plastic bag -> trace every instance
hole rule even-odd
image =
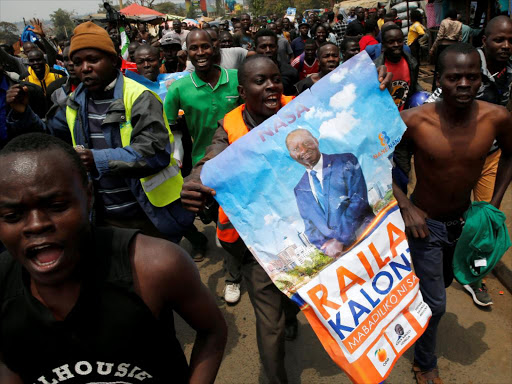
[[[393,6],[392,8],[397,10],[398,13],[405,12],[407,11],[407,2],[405,1],[403,2],[402,2]],[[416,9],[418,8],[418,3],[416,2],[409,2],[409,10]]]

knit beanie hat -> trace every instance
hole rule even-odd
[[[70,59],[76,51],[86,48],[96,49],[118,56],[113,43],[107,31],[90,21],[88,21],[77,26],[74,30],[74,34],[71,40],[69,55]]]

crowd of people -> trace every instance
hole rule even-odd
[[[423,298],[434,314],[425,333],[415,345],[414,370],[418,383],[441,383],[435,350],[437,327],[446,308],[446,288],[452,280],[450,261],[471,200],[486,201],[498,208],[512,178],[512,119],[507,109],[512,81],[512,19],[502,15],[487,22],[479,48],[462,41],[462,24],[455,13],[449,12],[430,53],[438,55],[435,78],[439,86],[424,105],[416,101],[423,91],[418,80],[422,51],[420,41],[426,34],[421,11],[412,11],[409,33],[405,37],[395,10],[355,8],[345,15],[331,12],[296,15],[295,22],[286,17],[252,17],[244,12],[240,17],[195,27],[177,20],[166,22],[152,34],[144,24],[133,26],[108,23],[106,28],[89,21],[78,25],[68,41],[56,44],[47,37],[42,22],[33,19],[31,30],[38,41],[23,41],[23,53],[17,56],[9,45],[0,46],[0,172],[0,240],[7,251],[0,256],[0,382],[5,383],[52,383],[83,375],[90,382],[121,377],[128,381],[213,383],[223,356],[228,329],[211,293],[201,282],[194,262],[202,262],[211,244],[193,223],[198,216],[205,224],[216,222],[218,244],[225,250],[225,302],[234,305],[240,300],[240,285],[243,280],[255,312],[259,354],[269,383],[287,383],[284,361],[285,342],[296,339],[298,306],[279,290],[253,256],[215,199],[215,191],[200,181],[202,166],[346,61],[364,49],[376,64],[381,91],[390,93],[408,129],[394,153],[393,189],[405,223],[412,257]],[[155,83],[160,74],[185,72],[185,76],[171,84],[164,99],[124,74],[130,70]],[[174,331],[173,310],[197,332],[191,359],[187,363]],[[493,303],[483,283],[465,286],[479,306]],[[406,195],[414,157],[416,185],[412,196]],[[190,256],[178,245],[184,237],[193,245]]]

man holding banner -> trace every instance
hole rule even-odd
[[[202,184],[200,176],[203,165],[220,154],[234,142],[275,114],[294,97],[284,97],[279,68],[270,58],[256,55],[247,59],[238,71],[239,93],[246,103],[227,114],[220,122],[211,144],[206,150],[206,156],[196,164],[190,176],[186,178],[181,194],[183,206],[194,212],[199,212],[215,194],[215,190]],[[233,258],[243,258],[242,272],[248,288],[248,292],[255,311],[258,347],[266,374],[270,383],[287,383],[287,378],[284,363],[284,340],[296,338],[297,331],[297,321],[294,314],[299,310],[274,284],[263,268],[254,259],[225,214],[220,210],[217,234],[224,248],[228,250]],[[380,90],[384,90],[391,83],[392,75],[386,72],[385,67],[379,67]]]
[[[242,264],[242,271],[256,316],[257,339],[258,347],[265,371],[271,383],[287,383],[287,378],[284,363],[285,322],[289,322],[288,339],[295,339],[297,332],[297,320],[295,316],[299,310],[272,282],[263,269],[254,259],[221,209],[220,211],[217,234],[222,245],[229,253],[230,259],[226,258],[228,272],[231,264]],[[278,67],[271,59],[264,56],[256,55],[248,58],[240,68],[238,74],[239,92],[245,103],[228,114],[220,121],[211,146],[207,147],[205,157],[195,165],[182,190],[183,204],[186,209],[196,212],[202,209],[207,198],[215,195],[215,191],[202,184],[200,178],[201,169],[205,162],[215,157],[237,139],[273,115],[285,104],[294,97],[282,97],[283,87]],[[231,124],[236,119],[236,124]],[[239,133],[235,130],[239,127]]]
[[[464,225],[463,216],[471,204],[471,192],[480,176],[487,152],[496,138],[502,151],[493,195],[490,204],[498,208],[512,177],[512,118],[506,108],[474,100],[481,83],[480,60],[477,50],[470,45],[459,43],[447,47],[439,57],[439,79],[443,95],[440,101],[404,111],[401,116],[408,128],[395,152],[395,162],[393,190],[406,226],[410,250],[416,273],[420,280],[420,289],[424,299],[432,311],[432,317],[426,330],[416,343],[413,368],[418,384],[430,383],[441,384],[435,351],[438,324],[446,309],[446,287],[450,285],[453,278],[452,262],[454,250]],[[414,155],[417,183],[410,200],[406,195],[406,184],[400,181],[399,175],[410,170],[410,155]]]

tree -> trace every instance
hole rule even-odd
[[[19,33],[18,29],[15,24],[14,24],[7,22],[2,21],[1,23],[0,21],[0,41],[1,43],[5,43],[11,45],[15,43],[18,39],[19,37]]]
[[[294,0],[294,5],[297,9],[297,11],[302,12],[307,9],[320,9],[327,8],[331,7],[331,2],[328,0]]]
[[[154,4],[156,0],[133,0],[133,2],[142,6],[148,7],[149,8],[153,8],[153,4]]]
[[[216,0],[216,10],[217,16],[221,16],[225,14],[225,10],[224,5],[222,0]]]
[[[265,14],[268,15],[275,14],[279,16],[280,17],[284,16],[286,13],[286,9],[289,7],[294,7],[294,2],[291,0],[280,0],[278,1],[266,2],[265,7]]]
[[[170,2],[163,2],[161,3],[155,4],[153,8],[154,9],[159,12],[166,14],[171,14],[181,16],[185,16],[186,13],[185,8],[180,5]]]
[[[250,4],[250,8],[252,11],[253,15],[258,16],[264,15],[265,5],[265,1],[263,0],[251,0]]]
[[[60,40],[67,39],[72,33],[75,25],[72,19],[71,20],[72,13],[59,8],[58,10],[53,13],[50,17],[52,21],[57,39]]]
[[[197,15],[197,11],[198,11],[197,7],[195,6],[193,2],[191,2],[188,10],[186,13],[186,17],[192,19],[196,19]]]

